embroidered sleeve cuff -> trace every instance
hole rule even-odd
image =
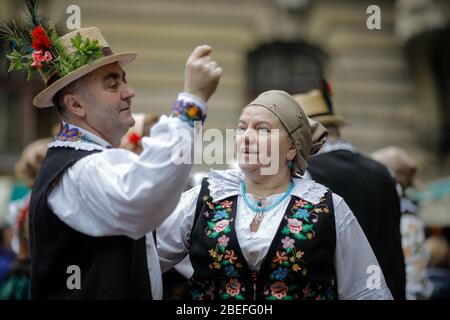
[[[193,128],[196,121],[200,121],[203,123],[206,117],[206,111],[207,109],[206,104],[204,101],[193,95],[184,92],[179,94],[178,98],[174,104],[172,110],[172,116],[178,117],[182,120],[188,122]]]
[[[207,104],[200,98],[196,96],[186,92],[182,92],[178,94],[178,99],[190,100],[191,102],[195,103],[198,108],[200,108],[204,116],[206,116],[207,112]]]

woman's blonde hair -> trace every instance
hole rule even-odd
[[[53,140],[50,138],[43,138],[45,139],[40,139],[33,142],[28,145],[23,149],[20,160],[16,163],[15,168],[15,172],[17,176],[25,181],[30,188],[32,186],[45,157],[48,148],[48,144]]]

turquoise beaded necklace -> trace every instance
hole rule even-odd
[[[257,201],[257,206],[254,205],[247,195],[245,182],[244,179],[241,183],[242,196],[245,203],[249,209],[256,213],[250,225],[250,228],[253,233],[257,231],[262,220],[265,212],[272,210],[285,200],[289,196],[293,189],[295,185],[294,181],[295,180],[291,179],[290,185],[287,191],[276,201],[272,205],[265,207],[261,207],[262,203],[261,201]]]

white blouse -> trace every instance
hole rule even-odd
[[[393,299],[387,286],[377,260],[358,222],[345,202],[340,196],[333,194],[333,198],[336,227],[335,269],[336,269],[339,299]],[[223,171],[211,171],[208,176],[210,194],[214,202],[233,196],[238,195],[236,220],[235,222],[237,238],[243,254],[250,268],[258,271],[262,262],[278,229],[290,200],[289,196],[276,207],[266,212],[257,232],[250,232],[250,224],[253,218],[254,214],[246,205],[241,196],[241,182],[244,176],[240,170],[227,170]],[[188,254],[190,249],[190,233],[193,227],[196,205],[201,186],[197,186],[183,194],[176,209],[157,230],[157,248],[163,273],[174,266]],[[320,203],[320,198],[328,191],[325,187],[313,181],[295,177],[295,186],[291,194],[314,204]],[[380,277],[380,284],[379,288],[368,287],[369,278],[373,273],[372,266],[378,267]],[[273,195],[267,199],[266,205],[273,203],[281,195]]]

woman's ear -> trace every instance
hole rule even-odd
[[[292,143],[289,150],[288,149],[287,156],[287,160],[291,161],[292,160],[295,158],[297,151],[297,150],[294,144]]]
[[[85,107],[81,104],[79,96],[75,94],[69,93],[64,96],[63,100],[65,104],[67,109],[70,113],[74,114],[79,117],[83,117],[86,115],[86,111]]]

